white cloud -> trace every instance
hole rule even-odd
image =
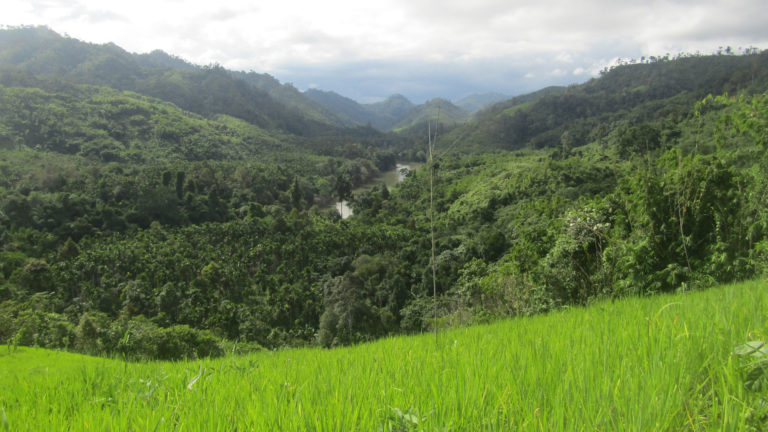
[[[324,81],[309,71],[338,71],[345,64],[401,64],[386,70],[369,69],[366,76],[402,82],[412,74],[402,68],[431,64],[438,70],[454,71],[456,76],[475,87],[484,85],[474,77],[482,76],[489,86],[503,84],[506,88],[485,88],[507,92],[527,89],[531,81],[543,84],[563,84],[577,76],[583,80],[611,63],[603,59],[626,58],[701,50],[708,53],[722,45],[768,47],[768,27],[764,23],[764,0],[658,0],[644,4],[626,0],[588,0],[580,3],[569,0],[445,0],[437,4],[432,0],[393,0],[370,2],[351,0],[304,1],[300,0],[263,1],[189,2],[182,0],[133,0],[129,2],[102,0],[3,0],[0,25],[42,24],[88,42],[114,42],[132,52],[146,52],[159,48],[201,65],[216,62],[230,68],[272,73],[278,78],[304,76],[307,81],[296,83],[301,88]],[[550,83],[532,79],[549,75]],[[426,80],[423,88],[431,88]]]

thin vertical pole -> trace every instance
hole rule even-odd
[[[433,291],[433,322],[435,333],[435,342],[438,343],[438,317],[436,281],[435,239],[434,230],[434,177],[435,173],[434,158],[434,147],[437,141],[437,137],[439,121],[440,108],[438,106],[438,113],[434,138],[432,136],[430,123],[428,121],[428,140],[430,179],[430,220],[431,242],[431,252]]]

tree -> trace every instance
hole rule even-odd
[[[294,180],[289,191],[293,208],[299,209],[301,208],[302,192],[299,182],[298,177],[294,177]]]
[[[21,288],[31,293],[46,292],[50,292],[54,290],[54,283],[52,271],[45,260],[31,258],[23,268],[19,268],[15,270],[10,279],[12,283],[16,283]]]
[[[175,187],[176,195],[179,200],[182,200],[184,191],[185,176],[185,172],[183,171],[178,171],[176,176]]]
[[[633,155],[644,155],[660,147],[661,141],[661,133],[656,127],[648,123],[643,123],[628,128],[621,136],[618,143],[620,157],[627,158]]]

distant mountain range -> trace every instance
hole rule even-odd
[[[114,44],[91,44],[60,35],[47,27],[24,27],[14,29],[0,30],[0,64],[7,83],[13,74],[16,84],[22,84],[23,75],[54,77],[75,83],[102,86],[124,91],[132,91],[171,102],[185,110],[202,115],[225,114],[241,119],[266,129],[274,129],[300,136],[335,135],[350,127],[369,126],[381,131],[407,128],[423,120],[425,112],[432,112],[439,104],[447,122],[465,122],[471,113],[490,103],[503,100],[504,96],[498,94],[472,95],[458,102],[459,107],[444,99],[434,100],[418,106],[401,95],[393,95],[383,101],[370,104],[362,104],[333,92],[311,89],[303,93],[290,84],[284,84],[268,74],[229,71],[217,65],[197,66],[159,50],[146,54],[132,54]]]
[[[306,96],[323,105],[334,112],[343,114],[346,118],[359,124],[368,124],[377,129],[384,131],[400,131],[408,129],[418,124],[425,123],[427,119],[436,120],[439,110],[441,123],[453,124],[466,122],[471,116],[472,111],[464,109],[445,99],[439,98],[433,99],[417,106],[403,96],[398,94],[393,95],[382,101],[369,104],[362,104],[333,92],[310,89],[305,92]]]
[[[766,56],[686,56],[676,59],[665,58],[616,68],[584,84],[567,87],[548,87],[532,93],[511,97],[495,93],[471,95],[455,103],[438,97],[418,106],[399,93],[377,103],[363,104],[334,92],[312,89],[303,92],[267,74],[229,71],[218,65],[198,66],[161,51],[134,55],[113,44],[91,44],[60,35],[44,26],[0,30],[0,84],[9,87],[37,88],[57,94],[62,82],[104,87],[131,92],[169,102],[186,111],[211,119],[222,114],[246,122],[273,136],[289,135],[311,140],[323,140],[323,146],[339,145],[337,139],[325,140],[326,137],[383,137],[388,131],[403,135],[422,134],[428,120],[437,119],[450,130],[457,148],[515,149],[526,146],[557,147],[566,131],[566,140],[577,146],[586,143],[602,133],[596,126],[621,113],[636,112],[638,122],[654,119],[671,110],[672,104],[690,104],[709,93],[733,92],[747,86],[758,86],[764,78]]]
[[[499,93],[486,93],[482,94],[476,94],[470,95],[454,103],[456,106],[470,113],[474,113],[486,107],[505,100],[511,99],[511,96],[506,95]]]

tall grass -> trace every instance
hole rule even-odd
[[[753,338],[761,338],[768,327],[768,293],[764,282],[757,281],[715,288],[708,291],[595,304],[591,307],[449,331],[436,343],[431,335],[393,338],[354,347],[330,350],[307,349],[264,352],[246,356],[183,362],[132,363],[36,349],[0,347],[0,407],[7,430],[316,430],[320,431],[433,430],[555,430],[626,431],[673,430],[745,430],[762,421],[751,413],[765,395],[746,390],[739,358],[732,354],[733,347]]]

